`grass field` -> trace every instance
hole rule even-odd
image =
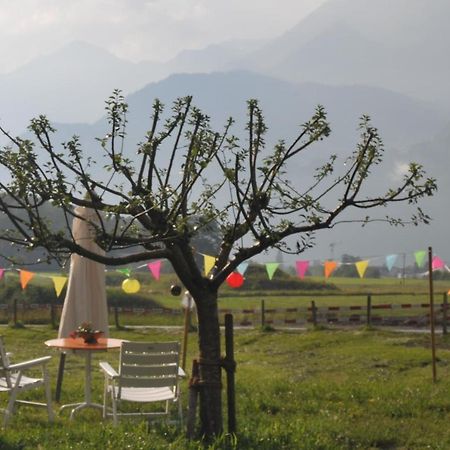
[[[350,331],[311,330],[305,332],[237,330],[235,335],[238,433],[234,438],[224,437],[207,447],[211,449],[391,449],[450,449],[450,342],[448,337],[437,336],[438,383],[432,384],[431,356],[429,338],[425,335],[386,332],[378,330],[357,329]],[[45,411],[20,406],[9,427],[0,436],[0,449],[203,449],[199,441],[188,442],[180,429],[160,423],[147,424],[139,419],[124,421],[117,428],[102,420],[98,411],[83,411],[70,423],[66,412],[58,416],[56,424],[47,424]],[[50,369],[54,388],[58,360],[57,353],[44,348],[43,342],[56,334],[47,327],[28,327],[22,330],[3,327],[1,332],[9,349],[18,361],[49,353],[54,355]],[[76,356],[68,355],[61,403],[73,402],[83,397],[83,360]],[[181,330],[114,330],[111,336],[134,340],[181,340]],[[94,357],[93,400],[101,403],[102,377],[97,369],[100,358],[117,365],[118,352],[102,353]],[[190,334],[188,362],[196,355],[196,337]],[[182,384],[186,406],[187,381]],[[5,404],[6,396],[0,399]]]

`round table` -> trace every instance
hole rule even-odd
[[[59,349],[65,351],[69,350],[80,351],[85,354],[85,375],[84,398],[83,402],[62,405],[60,411],[67,408],[73,407],[70,415],[70,419],[73,419],[75,413],[81,409],[88,407],[91,407],[103,409],[102,405],[91,402],[91,371],[92,353],[97,352],[106,351],[110,349],[116,349],[121,347],[122,342],[126,340],[110,338],[99,338],[96,343],[85,343],[82,338],[58,338],[45,341],[46,346]]]

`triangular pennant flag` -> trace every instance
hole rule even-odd
[[[2,279],[4,275],[5,270],[4,268],[0,268],[0,279]]]
[[[131,273],[131,269],[127,268],[123,268],[121,269],[116,269],[116,271],[122,274],[128,278],[130,277]]]
[[[273,276],[279,265],[279,263],[275,263],[266,263],[266,270],[270,281],[271,279],[272,281]]]
[[[204,257],[204,272],[206,277],[210,271],[214,266],[216,261],[216,258],[212,256],[207,255],[203,255]]]
[[[443,260],[437,256],[434,256],[432,260],[432,270],[434,270],[442,268],[446,265],[445,264]]]
[[[67,279],[67,277],[63,276],[55,276],[51,277],[53,281],[56,294],[57,298],[60,295],[66,283]]]
[[[387,256],[386,257],[386,264],[388,271],[391,271],[396,261],[397,257],[397,255],[396,254],[392,254]]]
[[[153,276],[156,280],[159,280],[160,276],[161,267],[162,261],[158,260],[159,261],[152,262],[147,264],[148,269],[150,270]]]
[[[247,262],[243,262],[237,267],[237,271],[242,275],[244,275],[248,267],[249,263]]]
[[[25,289],[27,285],[31,280],[34,277],[35,273],[23,270],[20,270],[20,281],[22,289]]]
[[[337,262],[335,261],[325,261],[324,266],[324,267],[325,278],[328,278],[336,268],[337,266]]]
[[[307,260],[298,260],[300,261],[296,261],[296,268],[298,276],[302,279],[303,279],[309,266],[309,261]]]
[[[366,270],[368,266],[369,262],[369,260],[365,260],[363,261],[359,261],[355,263],[356,268],[360,278],[363,278]]]
[[[420,250],[422,251],[417,251],[414,253],[415,257],[415,260],[418,267],[423,267],[423,266],[425,262],[426,251],[424,250]]]

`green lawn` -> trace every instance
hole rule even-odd
[[[438,383],[432,384],[431,355],[428,336],[361,329],[347,331],[262,332],[258,330],[236,330],[237,396],[238,433],[234,440],[223,438],[208,448],[268,449],[425,449],[450,449],[450,341],[448,337],[437,337]],[[83,411],[70,423],[66,412],[57,418],[56,424],[47,424],[44,410],[20,407],[7,429],[0,436],[0,449],[193,449],[202,448],[199,442],[187,442],[180,429],[155,422],[149,427],[138,419],[125,421],[116,429],[109,421],[103,422],[98,411]],[[57,352],[46,349],[42,343],[55,335],[54,331],[44,327],[13,329],[6,327],[1,330],[8,348],[18,360],[49,354],[54,355],[51,365],[52,384],[54,388],[58,358]],[[83,359],[72,355],[67,358],[61,403],[77,401],[83,397]],[[181,330],[112,331],[112,336],[135,340],[181,340]],[[94,400],[101,402],[102,378],[98,369],[93,371]],[[116,364],[118,352],[102,353],[94,357],[94,369],[101,358]],[[188,362],[196,355],[196,336],[190,334]],[[185,405],[187,394],[187,380],[183,385]]]

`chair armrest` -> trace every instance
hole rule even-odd
[[[185,378],[186,376],[186,372],[182,369],[184,368],[178,367],[178,377],[181,378]]]
[[[119,375],[115,369],[107,362],[102,361],[99,363],[100,367],[100,368],[105,374],[106,375],[111,378],[117,378]]]
[[[14,370],[20,370],[39,365],[43,365],[50,361],[51,357],[52,356],[47,356],[35,359],[14,364],[10,365],[7,369]]]

